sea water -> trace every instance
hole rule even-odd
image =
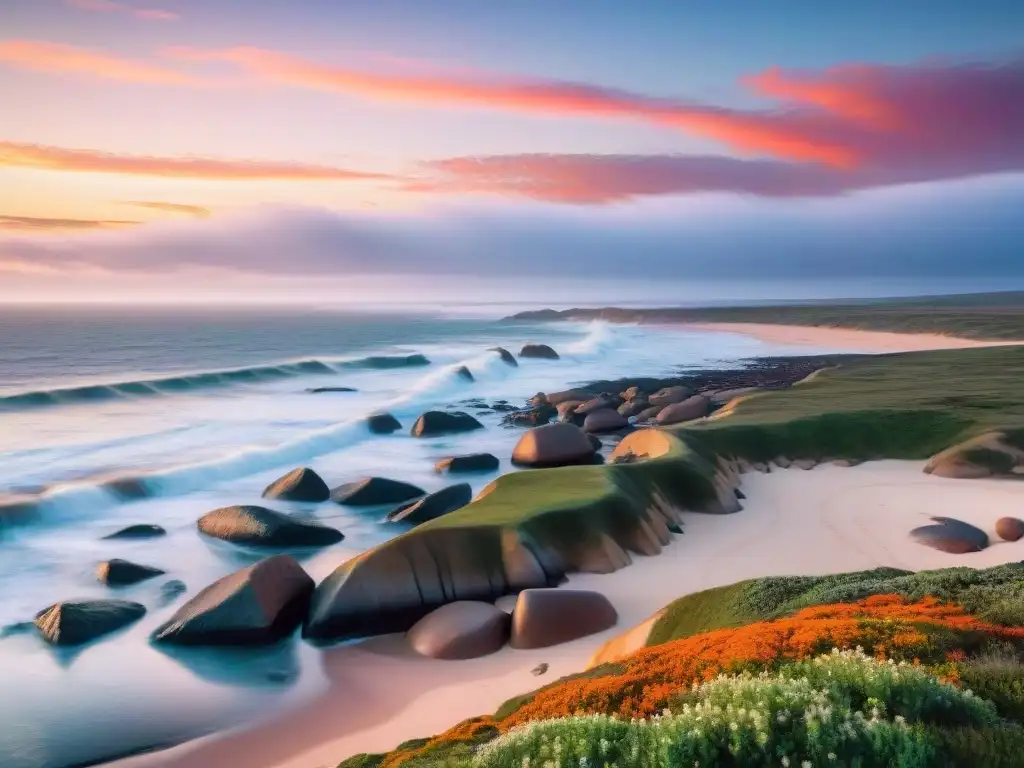
[[[333,487],[371,474],[400,479],[434,492],[452,481],[432,469],[445,456],[486,451],[500,457],[500,472],[516,471],[507,461],[521,431],[500,426],[501,413],[468,408],[487,428],[465,434],[427,439],[412,438],[408,431],[420,413],[474,399],[521,404],[537,391],[553,391],[600,378],[671,375],[681,368],[722,367],[756,356],[831,351],[769,344],[740,335],[658,327],[567,323],[507,323],[478,309],[411,313],[276,309],[178,310],[25,308],[0,310],[0,506],[15,501],[34,510],[28,521],[0,527],[0,629],[0,738],[0,764],[8,768],[54,768],[93,761],[194,736],[300,700],[320,686],[318,652],[300,641],[261,651],[180,651],[150,646],[147,635],[203,586],[260,558],[260,553],[208,540],[197,534],[196,519],[212,509],[233,504],[259,504],[264,486],[296,466],[311,466]],[[147,605],[147,617],[125,631],[75,651],[53,650],[23,625],[44,607],[62,599],[113,596]],[[301,560],[318,581],[349,557],[405,530],[383,521],[383,510],[363,511],[334,505],[273,502],[267,506],[321,520],[345,533],[344,542]],[[161,568],[167,575],[115,593],[95,580],[95,564],[114,556]],[[549,343],[561,354],[559,361],[520,359],[516,368],[488,349],[500,345],[516,353],[525,342]],[[104,536],[133,523],[159,524],[168,535],[151,540],[104,540]],[[363,422],[368,414],[387,410],[403,422],[402,432],[373,436]],[[140,478],[147,497],[127,500],[104,488],[109,478]],[[173,600],[161,590],[171,578],[185,582],[187,592]],[[468,477],[475,493],[499,473]],[[428,365],[401,365],[408,355],[423,355]],[[322,387],[348,387],[354,392],[309,392]],[[461,365],[472,371],[472,383],[456,373]]]

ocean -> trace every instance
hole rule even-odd
[[[369,475],[383,475],[437,490],[450,482],[432,471],[434,462],[448,455],[487,451],[501,458],[501,472],[515,471],[507,460],[521,432],[499,426],[500,413],[480,412],[486,430],[424,441],[407,434],[418,414],[472,398],[521,404],[537,391],[553,391],[597,379],[670,375],[680,368],[721,367],[745,358],[777,354],[811,354],[835,350],[767,344],[746,336],[657,327],[500,322],[502,308],[477,306],[414,311],[343,311],[272,308],[218,309],[25,307],[0,309],[0,675],[0,764],[7,768],[62,768],[179,740],[300,700],[319,686],[318,651],[301,643],[257,652],[169,651],[149,645],[146,636],[203,586],[259,558],[259,554],[201,538],[194,523],[203,513],[222,506],[259,502],[265,485],[296,466],[311,466],[333,486]],[[124,632],[70,653],[49,648],[22,625],[59,599],[112,596],[93,574],[96,563],[115,556],[162,568],[168,575],[116,593],[147,605],[148,616]],[[343,542],[303,561],[318,580],[348,557],[402,532],[375,510],[369,514],[328,504],[275,503],[274,508],[324,520],[346,534]],[[513,369],[488,349],[500,344],[515,353],[528,341],[548,343],[562,355],[558,361],[523,360]],[[169,535],[144,541],[110,541],[101,537],[133,523],[159,523]],[[394,413],[406,430],[386,437],[368,433],[362,418],[380,409]],[[109,490],[110,478],[140,478],[146,497],[126,499]],[[187,595],[171,601],[161,590],[171,578],[186,582]],[[29,514],[5,525],[3,510],[15,507]],[[403,365],[409,355],[423,355],[430,364]],[[471,478],[475,493],[496,475]],[[308,392],[320,387],[349,387],[355,392]],[[472,383],[455,374],[463,364],[473,373]]]

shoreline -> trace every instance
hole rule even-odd
[[[825,574],[886,566],[918,571],[954,566],[984,567],[1023,559],[1024,543],[995,543],[986,550],[968,555],[950,555],[912,543],[906,533],[932,514],[948,514],[990,530],[997,517],[1015,512],[1021,493],[1016,485],[994,480],[954,481],[922,473],[923,462],[879,461],[847,469],[824,464],[812,470],[792,469],[742,475],[747,500],[743,511],[731,515],[685,514],[685,532],[655,557],[635,556],[633,564],[611,574],[572,574],[566,587],[602,591],[619,610],[620,622],[611,630],[552,648],[523,651],[506,648],[491,656],[465,661],[437,661],[413,655],[398,634],[325,650],[321,663],[331,686],[326,693],[298,709],[237,731],[217,734],[164,750],[109,763],[110,768],[215,768],[227,764],[244,764],[253,768],[331,768],[356,753],[388,751],[407,739],[434,735],[469,717],[492,712],[505,700],[586,668],[592,656],[609,640],[620,636],[680,596],[752,577]],[[546,675],[535,678],[530,670],[542,661],[551,665]]]

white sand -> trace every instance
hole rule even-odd
[[[968,339],[938,334],[913,334],[859,330],[839,328],[749,323],[686,323],[687,327],[707,331],[744,334],[768,342],[797,345],[809,345],[837,349],[879,352],[877,353],[969,348],[974,347],[1020,345],[1023,341],[988,341]]]
[[[962,565],[984,567],[1024,559],[1024,543],[997,543],[981,553],[951,556],[908,541],[907,532],[933,515],[954,516],[990,531],[999,516],[1020,515],[1024,504],[1024,484],[995,480],[950,480],[923,474],[921,462],[882,461],[845,469],[826,464],[809,471],[798,469],[743,475],[744,511],[726,516],[687,514],[685,532],[658,557],[637,557],[633,565],[610,575],[574,575],[569,586],[605,592],[621,615],[616,629],[548,650],[518,651],[508,648],[488,658],[453,663],[410,656],[399,635],[326,651],[323,658],[331,690],[307,707],[245,731],[212,737],[162,752],[117,762],[118,767],[207,768],[242,765],[248,768],[331,768],[353,753],[389,750],[406,739],[438,733],[468,717],[492,712],[504,701],[558,677],[585,668],[591,655],[605,642],[682,595],[752,577],[794,574],[822,574],[886,566],[917,570]],[[544,677],[534,677],[530,670],[543,661],[551,665]]]

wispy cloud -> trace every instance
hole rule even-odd
[[[0,41],[0,62],[17,69],[58,74],[76,74],[125,82],[173,85],[205,86],[211,82],[163,66],[121,57],[116,55],[75,46],[45,41],[25,40]]]
[[[331,180],[352,181],[389,179],[386,175],[349,169],[295,162],[197,157],[166,157],[109,153],[91,149],[68,148],[13,142],[0,142],[0,167],[21,167],[55,171],[105,173],[149,176],[230,180]]]
[[[113,229],[136,225],[139,221],[113,220],[100,220],[36,217],[0,215],[0,230],[22,232],[47,232],[77,230],[92,230]]]
[[[119,204],[152,210],[181,214],[198,218],[206,218],[210,216],[211,212],[209,208],[194,205],[157,201],[118,201]]]
[[[156,21],[175,21],[181,18],[179,13],[161,9],[136,7],[112,0],[64,0],[64,4],[73,8],[84,11],[104,13],[123,13],[142,19]]]

